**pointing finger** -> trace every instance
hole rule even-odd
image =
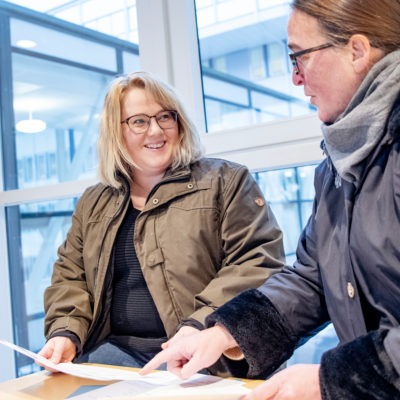
[[[170,360],[170,356],[167,349],[160,352],[149,361],[139,372],[140,375],[146,375],[152,371],[156,369],[162,364]]]

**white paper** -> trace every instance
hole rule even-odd
[[[20,353],[25,355],[36,361],[37,361],[44,366],[55,369],[56,365],[40,355],[22,347],[16,345],[7,341],[0,339],[0,344],[2,344]]]
[[[152,374],[144,376],[138,374],[138,372],[127,370],[109,367],[87,365],[85,364],[61,363],[55,365],[56,369],[61,372],[79,377],[98,380],[101,381],[128,380],[143,381],[150,382],[155,381],[160,382],[163,384],[169,384],[178,379],[175,375],[163,371],[157,372],[157,378]]]
[[[80,377],[102,381],[122,381],[69,398],[76,400],[127,399],[149,399],[172,398],[183,399],[198,398],[205,399],[217,396],[219,400],[232,399],[239,399],[241,395],[250,392],[243,385],[243,381],[224,379],[210,375],[196,374],[187,380],[183,381],[170,372],[164,371],[158,371],[142,377],[138,372],[115,368],[82,364],[64,363],[56,364],[37,354],[7,341],[0,339],[0,343],[33,359],[43,365],[53,370]]]
[[[104,381],[125,380],[141,380],[150,382],[155,380],[152,374],[145,376],[138,375],[138,372],[101,366],[92,366],[83,364],[63,363],[56,364],[43,357],[38,354],[19,346],[4,340],[0,339],[0,343],[8,347],[25,355],[38,362],[42,365],[55,371],[61,372],[78,377]],[[157,382],[161,382],[163,384],[168,384],[177,380],[177,377],[165,371],[160,371],[157,375]]]
[[[170,399],[183,399],[187,400],[193,398],[204,400],[218,397],[219,400],[228,400],[238,399],[243,395],[249,392],[242,381],[234,380],[228,380],[213,376],[198,374],[194,375],[190,379],[183,381],[175,377],[175,382],[167,385],[157,380],[158,371],[151,375],[156,379],[152,383],[141,381],[125,381],[112,384],[106,386],[77,396],[70,397],[69,400],[97,400],[116,399],[120,400],[135,399],[142,399],[146,400],[167,398]]]

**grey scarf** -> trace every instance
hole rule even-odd
[[[362,171],[360,164],[371,152],[383,137],[385,124],[394,103],[399,94],[400,88],[400,49],[390,53],[376,63],[368,73],[344,112],[340,115],[332,125],[322,124],[322,130],[325,148],[337,171],[336,187],[340,186],[342,178],[350,182],[356,182]]]

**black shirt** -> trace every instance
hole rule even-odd
[[[114,257],[113,294],[111,309],[111,330],[113,335],[118,335],[133,336],[143,338],[166,338],[166,333],[164,327],[152,297],[148,289],[135,251],[133,239],[134,229],[136,219],[140,211],[134,208],[131,201],[121,226],[116,237]]]

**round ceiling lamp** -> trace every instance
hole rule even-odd
[[[26,39],[20,39],[22,40],[18,40],[16,43],[17,46],[23,48],[33,48],[37,46],[37,43],[34,41]]]
[[[19,121],[16,125],[16,129],[20,132],[25,133],[37,133],[41,132],[45,130],[47,126],[45,121],[38,119],[33,119],[32,117],[32,113],[30,110],[29,115],[29,119]]]

